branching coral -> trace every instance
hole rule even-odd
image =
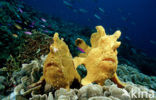
[[[116,31],[113,35],[106,35],[104,28],[101,26],[96,26],[97,32],[92,34],[90,42],[91,42],[91,47],[86,44],[83,40],[78,38],[76,41],[76,44],[77,46],[85,51],[85,53],[81,54],[80,53],[80,57],[76,57],[74,58],[74,62],[76,69],[79,65],[84,64],[87,70],[87,74],[85,78],[84,79],[83,78],[81,83],[84,85],[90,84],[91,83],[99,83],[97,84],[103,85],[103,82],[107,79],[111,79],[116,83],[117,83],[119,87],[121,87],[125,86],[125,84],[121,83],[117,76],[116,72],[117,68],[118,61],[117,58],[117,48],[119,47],[121,43],[116,40],[120,37],[121,33],[120,31]]]

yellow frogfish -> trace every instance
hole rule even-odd
[[[103,84],[106,79],[110,79],[116,83],[119,87],[123,87],[126,85],[120,81],[117,76],[116,72],[118,63],[117,54],[117,49],[120,45],[122,43],[116,40],[120,37],[121,33],[120,31],[116,31],[113,35],[106,35],[104,28],[101,26],[96,26],[97,32],[92,34],[91,37],[90,41],[92,46],[88,46],[85,42],[85,41],[79,38],[76,40],[76,44],[79,48],[83,49],[85,53],[81,53],[78,57],[72,58],[72,56],[67,45],[66,44],[63,40],[64,39],[60,39],[58,33],[55,33],[53,39],[54,42],[50,45],[50,51],[44,63],[43,71],[43,75],[38,82],[31,85],[30,87],[33,87],[37,85],[42,83],[45,80],[46,84],[50,85],[56,89],[63,88],[69,89],[72,83],[76,78],[80,84],[85,85],[92,83],[96,83],[100,85],[104,85]],[[76,69],[77,69],[79,65],[84,65],[87,71],[87,72],[86,76],[82,78],[78,73]]]
[[[76,40],[76,44],[77,46],[85,51],[85,53],[82,53],[78,56],[80,57],[76,57],[73,59],[75,67],[76,69],[79,65],[83,64],[87,70],[87,75],[81,80],[81,84],[84,85],[86,85],[92,83],[96,83],[100,85],[103,85],[105,80],[108,79],[110,79],[118,85],[118,87],[123,87],[126,85],[120,81],[117,76],[116,72],[118,63],[117,54],[117,49],[120,45],[122,43],[117,41],[117,39],[120,37],[121,33],[120,31],[116,31],[113,35],[106,35],[104,28],[101,26],[96,26],[97,32],[92,34],[91,36],[90,43],[91,41],[91,46],[88,46],[85,42],[85,41],[79,38]]]
[[[76,79],[80,82],[80,77],[76,70],[75,69],[74,64],[72,58],[72,56],[69,50],[67,45],[66,44],[63,40],[64,39],[59,39],[58,33],[55,33],[53,39],[54,42],[50,45],[50,52],[47,57],[44,63],[43,71],[43,75],[40,80],[39,82],[45,80],[46,84],[48,84],[57,89],[62,88],[64,88],[69,89],[71,84],[72,84],[73,80]]]

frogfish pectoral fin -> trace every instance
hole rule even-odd
[[[115,73],[113,77],[110,79],[115,83],[116,83],[119,88],[123,88],[127,85],[126,84],[120,81],[116,73]]]

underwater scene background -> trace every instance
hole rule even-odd
[[[0,35],[1,33],[0,42],[0,100],[78,100],[155,100],[156,98],[156,53],[156,32],[155,28],[156,18],[156,0],[0,0]]]
[[[156,22],[155,17],[156,19],[156,13],[155,15],[156,9],[155,5],[156,1],[154,0],[149,0],[151,1],[145,0],[125,0],[127,1],[119,0],[118,1],[112,0],[83,0],[68,0],[64,1],[60,0],[44,0],[46,1],[38,0],[33,0],[31,1],[27,0],[23,0],[27,3],[33,7],[33,8],[45,13],[55,16],[60,17],[60,18],[68,21],[72,21],[79,24],[84,26],[88,26],[93,28],[97,25],[103,25],[108,32],[111,33],[116,30],[119,29],[123,32],[122,36],[123,38],[128,37],[129,37],[131,43],[136,47],[144,51],[151,56],[155,57],[156,56],[155,52],[154,55],[152,52],[156,51],[155,45],[152,41],[156,41],[156,36],[155,32],[156,32],[154,23]]]

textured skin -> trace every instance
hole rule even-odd
[[[45,78],[46,84],[50,84],[51,85],[57,89],[61,88],[65,88],[69,89],[70,86],[74,79],[76,79],[80,81],[80,77],[75,69],[71,54],[70,53],[68,47],[63,40],[62,38],[60,41],[58,34],[59,33],[55,33],[53,38],[54,42],[55,43],[51,44],[50,48],[50,52],[47,57],[44,63],[43,74],[43,78],[42,76],[41,80],[44,80]]]
[[[116,40],[120,37],[121,33],[120,31],[116,31],[113,35],[106,35],[104,28],[101,26],[96,26],[97,32],[92,34],[90,42],[91,42],[91,47],[86,44],[82,39],[78,38],[76,41],[76,45],[80,48],[82,48],[85,52],[85,54],[80,54],[80,56],[73,59],[75,67],[76,69],[78,65],[83,64],[84,64],[87,70],[87,74],[85,78],[83,78],[81,82],[83,86],[91,83],[97,83],[101,85],[103,85],[104,81],[107,79],[111,79],[120,87],[122,87],[126,85],[122,83],[121,83],[117,76],[116,72],[117,68],[118,61],[117,56],[117,49],[120,45],[121,43]]]

